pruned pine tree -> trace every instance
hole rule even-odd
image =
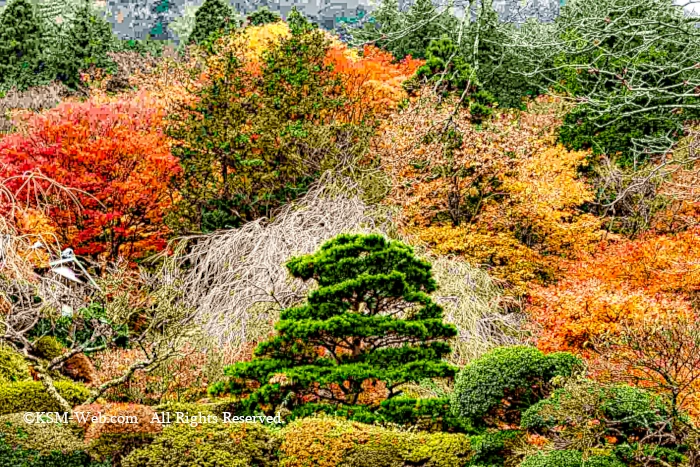
[[[442,360],[451,350],[446,341],[457,334],[457,327],[443,323],[443,309],[427,295],[436,289],[430,264],[415,257],[412,248],[400,242],[387,240],[384,236],[343,234],[327,242],[314,254],[292,258],[286,266],[293,277],[317,282],[318,288],[309,294],[305,304],[284,310],[276,327],[277,335],[259,345],[254,360],[227,367],[228,382],[215,385],[211,392],[246,392],[246,383],[256,379],[262,385],[244,400],[245,410],[276,409],[284,400],[289,409],[312,400],[337,405],[356,405],[365,390],[364,381],[381,381],[386,384],[387,397],[391,398],[401,393],[398,389],[402,384],[429,378],[454,376],[455,368]]]

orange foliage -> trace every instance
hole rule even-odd
[[[179,173],[177,161],[170,153],[170,143],[161,130],[163,113],[146,94],[128,99],[116,99],[109,101],[63,102],[55,109],[24,117],[23,131],[7,136],[0,141],[0,166],[5,163],[1,176],[18,175],[28,171],[37,171],[63,185],[77,190],[76,195],[83,209],[71,203],[52,208],[49,213],[62,244],[73,248],[77,254],[90,255],[102,259],[137,258],[164,247],[167,230],[161,221],[171,202],[168,186],[169,179]],[[20,179],[16,179],[14,188],[20,191],[18,198],[24,196]]]
[[[346,122],[360,122],[370,115],[381,116],[389,113],[394,110],[399,102],[408,97],[401,84],[412,75],[425,62],[408,57],[396,63],[391,53],[382,50],[372,45],[365,45],[361,58],[354,49],[349,49],[345,43],[337,43],[332,45],[327,54],[326,63],[334,67],[334,72],[342,77],[344,95],[349,98],[351,103],[343,116]]]
[[[587,341],[606,332],[616,332],[622,322],[640,322],[644,319],[662,317],[669,312],[676,316],[692,316],[700,288],[700,229],[696,228],[681,233],[657,236],[649,235],[633,241],[626,240],[601,244],[595,254],[578,260],[564,263],[565,277],[555,285],[547,287],[533,287],[529,312],[532,319],[540,329],[538,345],[542,350],[569,350],[580,351]]]
[[[87,423],[87,427],[85,431],[85,440],[88,442],[97,439],[105,434],[126,434],[149,433],[158,433],[162,431],[162,427],[160,423],[153,422],[155,413],[153,409],[144,405],[121,403],[111,403],[100,407],[95,405],[91,406],[85,411],[98,418],[98,420],[93,422]],[[80,412],[80,406],[73,410]]]
[[[436,107],[437,96],[426,94],[406,111],[394,114],[384,125],[373,143],[394,185],[388,201],[401,208],[399,223],[403,232],[428,245],[439,254],[458,254],[475,263],[489,267],[493,274],[508,281],[523,293],[530,282],[542,282],[555,276],[559,258],[573,255],[578,250],[587,250],[600,236],[600,222],[593,216],[582,212],[578,206],[593,199],[589,187],[577,174],[577,168],[585,164],[586,153],[566,150],[554,143],[558,119],[552,112],[538,113],[531,109],[525,113],[497,111],[492,121],[482,126],[471,125],[467,109],[455,109],[454,101]],[[453,112],[452,123],[463,139],[452,151],[447,151],[439,135]]]

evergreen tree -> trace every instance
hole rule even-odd
[[[116,47],[117,40],[112,32],[110,24],[93,10],[89,0],[84,0],[75,13],[75,18],[65,34],[64,33],[59,41],[59,46],[55,52],[55,76],[69,86],[75,88],[79,83],[79,73],[93,65],[99,68],[109,68],[112,64],[106,53]]]
[[[13,0],[3,11],[0,20],[0,88],[7,88],[14,85],[21,89],[25,89],[36,82],[36,73],[40,70],[41,64],[42,32],[41,23],[32,4],[29,0]]]
[[[195,25],[189,37],[189,42],[199,44],[208,39],[210,35],[223,29],[224,31],[234,29],[237,25],[236,14],[233,8],[222,0],[206,0],[197,11],[195,17]]]
[[[359,156],[369,135],[363,126],[334,123],[333,114],[347,102],[337,92],[342,83],[325,61],[330,43],[323,33],[294,9],[288,19],[292,34],[263,53],[260,75],[251,75],[236,50],[237,45],[214,44],[207,52],[226,57],[226,70],[198,93],[199,101],[184,118],[181,128],[171,128],[171,136],[180,141],[172,150],[181,160],[185,175],[177,190],[182,194],[177,216],[173,216],[173,228],[208,230],[238,227],[243,222],[270,216],[275,209],[304,193],[315,177],[335,164],[339,153]],[[350,146],[342,144],[351,133]]]
[[[401,393],[396,388],[405,383],[429,378],[454,376],[456,369],[441,359],[450,352],[450,347],[445,341],[458,333],[456,327],[442,322],[442,308],[427,295],[437,289],[429,263],[415,257],[412,248],[397,241],[391,241],[379,235],[357,235],[343,234],[325,243],[316,253],[293,258],[286,265],[293,277],[304,280],[315,279],[319,288],[310,293],[305,304],[284,310],[276,327],[277,335],[258,346],[254,360],[228,367],[225,373],[232,379],[227,383],[218,383],[211,388],[212,394],[227,391],[240,394],[245,391],[246,381],[257,380],[262,386],[243,400],[244,410],[274,409],[284,401],[290,409],[312,400],[338,405],[357,405],[366,380],[386,382],[389,399]]]
[[[281,17],[277,13],[270,11],[268,7],[263,7],[250,14],[247,18],[251,25],[256,26],[277,22],[281,20]]]

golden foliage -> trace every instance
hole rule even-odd
[[[577,169],[586,164],[587,152],[569,151],[555,143],[554,133],[560,119],[552,113],[497,111],[493,119],[483,126],[471,125],[467,109],[457,108],[452,100],[437,107],[437,97],[425,91],[406,111],[393,114],[375,140],[375,147],[395,184],[388,201],[401,208],[399,222],[404,233],[427,244],[438,254],[457,254],[474,263],[486,266],[497,276],[508,281],[521,293],[529,282],[545,282],[555,275],[559,258],[572,256],[575,252],[588,250],[601,235],[599,219],[580,210],[580,205],[593,199],[586,181],[577,176]],[[451,131],[461,134],[462,142],[449,151],[440,134],[453,113]]]

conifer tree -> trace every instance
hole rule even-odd
[[[250,24],[254,26],[258,26],[270,23],[281,21],[281,17],[276,13],[271,11],[266,7],[262,7],[249,15],[247,18]]]
[[[189,37],[189,42],[199,44],[208,39],[211,34],[219,31],[232,29],[237,26],[236,14],[232,7],[222,0],[206,0],[197,11],[195,17],[195,25]]]
[[[60,45],[55,52],[55,76],[70,87],[76,87],[79,82],[79,72],[88,68],[93,65],[99,68],[107,68],[112,64],[107,54],[116,44],[116,38],[113,34],[109,23],[92,9],[89,0],[83,0],[82,4],[76,10],[74,19],[69,28],[59,41]]]
[[[243,400],[244,410],[251,411],[276,409],[284,400],[290,409],[312,400],[338,405],[356,405],[363,391],[363,381],[385,381],[389,399],[401,393],[396,389],[403,383],[429,378],[454,376],[456,369],[441,359],[451,351],[446,341],[457,334],[456,327],[442,322],[442,308],[427,295],[437,288],[429,263],[415,257],[410,247],[397,241],[391,241],[379,235],[360,235],[342,234],[325,243],[316,253],[293,258],[286,265],[294,278],[317,281],[318,289],[310,293],[305,304],[284,310],[276,327],[277,335],[257,347],[255,358],[250,362],[240,363],[225,369],[231,381],[217,383],[210,390],[213,394],[224,392],[243,393],[246,381],[258,380],[262,386]]]
[[[0,17],[0,88],[10,87],[15,85],[23,89],[32,84],[41,61],[41,47],[42,29],[33,4],[28,0],[13,0],[3,11]]]

